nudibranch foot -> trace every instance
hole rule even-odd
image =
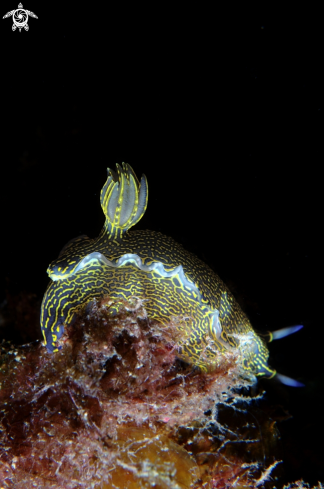
[[[56,324],[52,324],[51,328],[47,330],[48,329],[43,328],[44,345],[49,353],[53,353],[59,351],[62,347],[57,344],[59,340],[62,336],[64,332],[64,325],[61,323],[54,323]]]

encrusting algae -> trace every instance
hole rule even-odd
[[[276,424],[268,419],[259,420],[257,427],[250,421],[255,417],[248,412],[252,399],[237,393],[238,388],[251,385],[256,377],[247,378],[242,363],[242,355],[239,349],[232,349],[219,359],[219,363],[213,372],[203,372],[190,366],[178,358],[177,354],[182,334],[176,319],[165,325],[149,319],[141,300],[120,301],[118,315],[111,313],[115,305],[108,296],[85,307],[62,336],[62,349],[54,355],[46,352],[41,344],[11,349],[3,344],[1,377],[0,488],[30,489],[35,487],[77,489],[132,488],[205,488],[228,487],[235,482],[236,487],[255,487],[267,468],[277,464],[271,452],[277,438]]]

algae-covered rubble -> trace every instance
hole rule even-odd
[[[128,302],[120,301],[117,315],[109,296],[85,306],[60,340],[60,352],[49,354],[41,343],[15,348],[3,343],[1,352],[0,391],[1,412],[0,451],[0,487],[20,489],[40,487],[49,488],[161,488],[272,487],[279,462],[275,457],[278,434],[276,423],[263,414],[256,414],[253,407],[259,396],[251,396],[247,393],[256,380],[253,376],[246,377],[241,365],[241,352],[234,348],[219,357],[219,363],[213,372],[204,373],[179,359],[179,345],[185,341],[186,331],[178,326],[182,318],[174,318],[166,325],[148,319],[143,302],[134,298]]]

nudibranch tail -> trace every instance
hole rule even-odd
[[[146,176],[142,174],[141,182],[139,182],[131,166],[122,162],[122,168],[116,163],[117,173],[109,168],[107,169],[108,175],[107,181],[101,191],[100,199],[102,208],[106,218],[105,228],[109,238],[116,239],[120,238],[124,232],[137,223],[144,214],[147,206],[148,196],[148,188]]]

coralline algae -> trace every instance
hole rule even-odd
[[[255,377],[247,375],[242,366],[242,352],[234,348],[221,355],[216,369],[206,374],[180,360],[177,355],[179,345],[187,336],[184,318],[175,318],[165,326],[148,319],[143,302],[135,298],[129,302],[121,301],[117,311],[109,296],[85,306],[61,339],[62,349],[54,355],[47,353],[41,344],[24,346],[17,349],[2,345],[0,378],[1,384],[0,480],[3,488],[27,489],[35,487],[77,489],[89,488],[104,489],[109,488],[132,489],[153,487],[157,489],[243,487],[257,487],[266,484],[278,462],[274,455],[278,432],[275,423],[266,416],[256,418],[251,409],[255,398],[243,396],[241,388],[249,388],[255,381]]]

